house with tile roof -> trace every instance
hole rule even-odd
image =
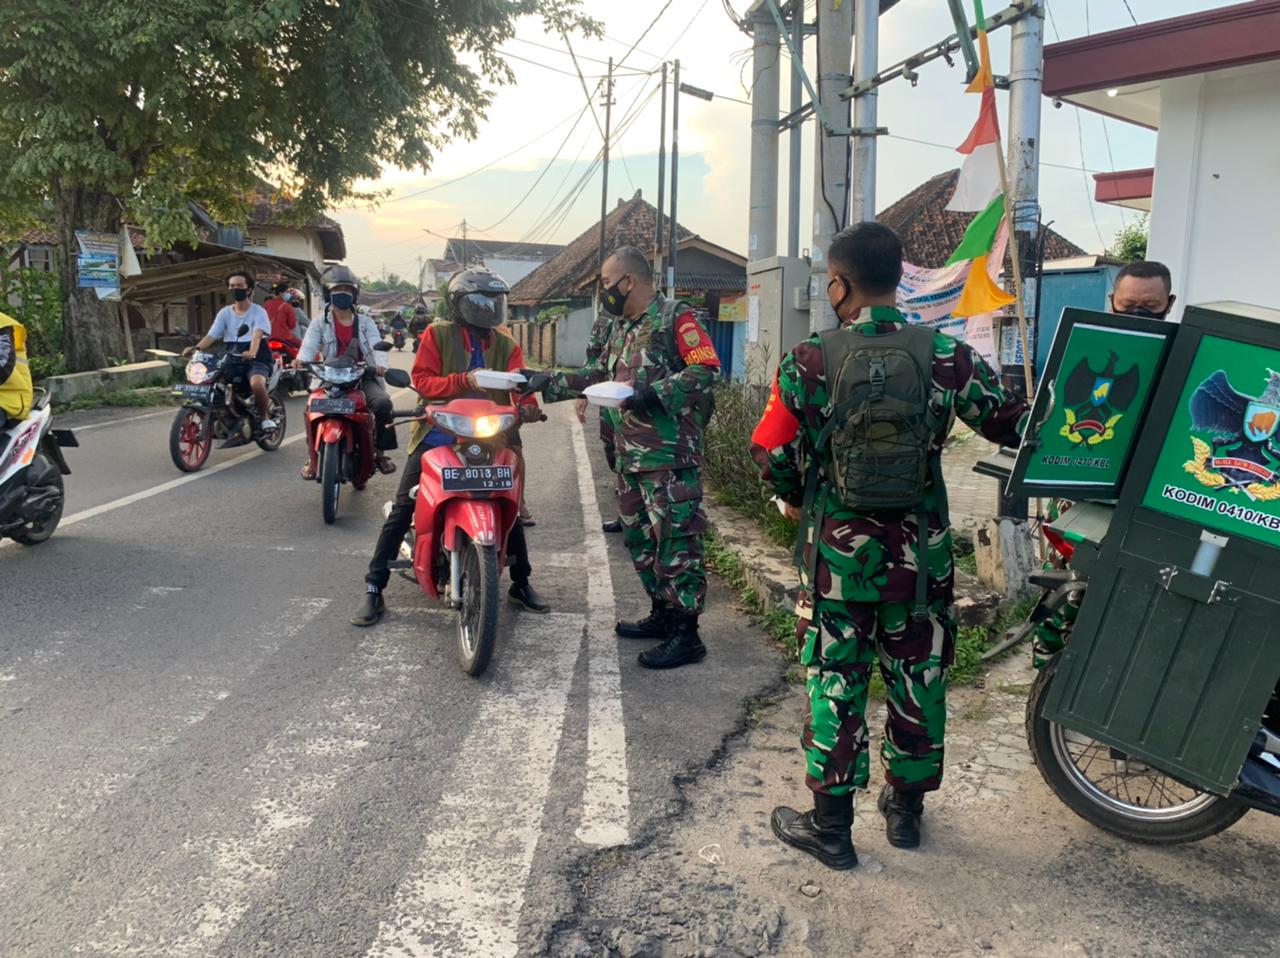
[[[531,321],[544,309],[560,306],[569,312],[557,322],[557,363],[569,365],[583,361],[587,336],[594,317],[594,296],[598,280],[600,224],[596,222],[553,257],[514,286],[510,298],[513,321]],[[742,323],[721,320],[720,301],[743,295],[746,288],[746,257],[711,242],[678,224],[675,287],[678,296],[691,302],[705,323],[726,368],[733,369],[744,337]],[[654,248],[659,213],[638,191],[628,200],[620,200],[605,218],[605,250],[630,245],[649,252]],[[669,237],[664,219],[663,243],[664,251]]]

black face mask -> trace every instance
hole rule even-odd
[[[611,315],[618,317],[622,316],[625,308],[625,304],[630,294],[623,294],[620,289],[622,279],[607,289],[601,297],[601,307]]]
[[[232,291],[235,301],[239,302],[243,302],[250,298],[251,292],[248,288],[236,288]]]
[[[1145,306],[1137,305],[1125,310],[1115,310],[1119,314],[1162,320],[1166,317],[1169,311],[1169,307],[1166,307],[1164,311],[1157,312]]]

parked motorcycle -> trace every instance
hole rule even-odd
[[[1252,808],[1280,815],[1280,689],[1270,699],[1235,787],[1222,795],[1196,788],[1143,760],[1044,718],[1043,710],[1061,658],[1056,642],[1037,648],[1037,659],[1044,661],[1028,696],[1025,723],[1029,751],[1046,784],[1068,808],[1095,826],[1134,841],[1152,844],[1177,844],[1203,839],[1229,828]],[[1069,643],[1075,611],[1088,590],[1090,575],[1110,525],[1114,505],[1102,502],[1076,502],[1064,509],[1058,517],[1043,524],[1041,530],[1053,553],[1049,567],[1031,575],[1028,580],[1043,591],[1039,601],[1024,624],[1000,645],[1004,649],[1035,635],[1040,626],[1051,622],[1056,634]],[[995,476],[990,459],[978,471]]]
[[[456,609],[459,662],[464,671],[476,677],[487,669],[496,643],[500,570],[505,566],[507,537],[518,519],[523,482],[514,452],[506,444],[521,419],[519,408],[482,399],[457,399],[427,408],[420,418],[454,436],[454,444],[430,449],[423,453],[421,478],[414,494],[416,498],[413,526],[401,547],[401,558],[392,568],[409,570],[424,592]],[[526,393],[542,390],[548,377],[539,373],[527,382],[521,374],[479,370],[476,378],[481,389]],[[388,384],[410,386],[409,373],[394,369],[387,372]]]
[[[406,338],[404,329],[396,328],[393,332],[393,338],[394,348],[398,351],[402,350],[405,344]]]
[[[340,356],[331,360],[305,364],[320,383],[309,397],[306,415],[308,447],[312,457],[312,469],[322,488],[322,508],[325,524],[331,524],[335,521],[342,484],[350,482],[357,491],[362,490],[375,472],[374,419],[360,386],[368,365],[349,356]],[[385,341],[375,345],[374,350],[385,351],[391,348]]]
[[[265,452],[280,448],[286,429],[285,393],[279,386],[283,370],[277,364],[266,386],[270,395],[269,416],[277,425],[255,439],[253,435],[256,411],[248,380],[248,363],[237,355],[197,351],[192,354],[186,368],[187,382],[175,385],[174,393],[183,403],[171,426],[169,444],[172,461],[182,472],[196,472],[206,464],[214,440],[226,440],[239,436],[244,442],[255,441]]]
[[[72,429],[52,429],[52,414],[47,393],[42,390],[36,393],[31,416],[6,428],[0,415],[0,538],[8,537],[24,545],[36,545],[51,537],[61,518],[65,501],[63,477],[71,472],[62,451],[62,447],[77,447],[78,443]]]

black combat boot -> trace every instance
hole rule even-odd
[[[381,591],[375,591],[376,587],[370,586],[367,591],[351,620],[352,624],[359,626],[370,626],[376,623],[386,611],[386,607]]]
[[[616,518],[602,524],[602,531],[606,533],[613,534],[621,533],[623,529],[622,523],[620,518]]]
[[[615,625],[615,632],[619,637],[633,639],[645,639],[662,638],[668,635],[670,614],[668,607],[662,600],[655,597],[651,599],[651,613],[646,618],[630,622],[620,621]]]
[[[642,666],[652,669],[668,669],[700,661],[705,657],[707,651],[698,634],[698,615],[673,610],[670,615],[671,626],[669,636],[662,644],[639,653],[638,660]]]
[[[886,840],[894,847],[907,849],[920,847],[920,824],[923,808],[924,792],[916,790],[896,790],[887,783],[882,789],[877,800],[877,806],[886,819]]]
[[[780,806],[774,809],[771,820],[772,830],[783,842],[813,856],[830,868],[838,870],[850,869],[857,866],[858,860],[851,836],[854,813],[854,797],[852,793],[842,796],[831,796],[814,792],[814,810],[802,813],[786,806]]]

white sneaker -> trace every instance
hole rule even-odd
[[[263,432],[267,432],[274,431],[278,425],[273,419],[267,418],[262,420],[260,424]]]

